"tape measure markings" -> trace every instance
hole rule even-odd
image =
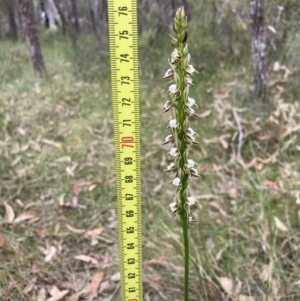
[[[108,0],[111,65],[112,90],[114,131],[115,135],[116,167],[118,210],[119,244],[121,279],[121,290],[122,300],[127,301],[142,301],[142,252],[141,223],[141,202],[140,149],[139,106],[138,67],[137,36],[137,7],[136,0]]]

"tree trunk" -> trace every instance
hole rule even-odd
[[[97,30],[95,18],[94,10],[92,6],[91,0],[86,0],[88,1],[88,5],[90,13],[90,14],[92,25],[93,30],[96,36],[97,36]]]
[[[54,4],[53,0],[46,0],[44,3],[45,11],[48,18],[49,25],[49,29],[52,30],[56,31],[57,30],[60,23],[59,15],[56,8],[55,4]]]
[[[67,18],[66,18],[64,13],[59,4],[59,0],[53,0],[54,4],[55,5],[61,20],[62,26],[62,31],[63,35],[67,35],[66,34],[68,27],[68,23]]]
[[[252,37],[251,51],[252,61],[252,66],[253,76],[255,87],[256,96],[261,99],[266,100],[267,98],[269,81],[268,74],[267,64],[266,49],[266,42],[265,19],[264,4],[264,0],[251,0],[250,3],[251,10],[250,17]]]
[[[19,2],[24,20],[25,26],[25,30],[28,37],[29,44],[30,48],[30,53],[33,66],[36,75],[42,76],[46,75],[46,71],[39,41],[35,22],[32,4],[31,0],[19,0]]]
[[[5,0],[5,5],[6,7],[9,20],[9,24],[10,36],[13,41],[17,41],[18,39],[18,31],[15,17],[14,2],[13,0]]]
[[[20,6],[19,5],[17,6],[16,7],[17,22],[19,26],[19,37],[23,40],[21,41],[25,41],[26,39],[26,35],[24,27],[25,27],[24,25],[25,21],[24,23],[24,17],[23,19],[22,14],[20,10]]]
[[[176,13],[177,3],[176,5],[176,0],[172,0],[171,3],[172,14],[174,14],[175,11]]]
[[[105,24],[108,25],[108,5],[107,0],[103,0],[105,1],[102,1],[102,16],[105,21]]]
[[[63,35],[65,35],[67,31],[71,39],[73,47],[76,51],[77,47],[77,37],[73,29],[74,28],[70,28],[69,23],[63,11],[59,5],[59,0],[53,0],[54,3],[59,14],[62,24]]]
[[[78,34],[80,31],[80,27],[78,18],[78,14],[76,0],[71,0],[72,17],[74,18],[74,24],[75,32]]]

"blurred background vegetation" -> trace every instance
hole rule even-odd
[[[183,290],[183,249],[180,229],[169,212],[168,205],[175,195],[169,184],[170,176],[162,173],[168,163],[167,148],[162,145],[168,117],[161,114],[166,98],[166,84],[161,78],[168,67],[168,59],[172,50],[168,35],[172,33],[172,20],[177,7],[184,5],[189,17],[189,48],[195,68],[199,71],[192,94],[200,108],[199,119],[192,120],[192,126],[200,135],[191,156],[199,163],[200,180],[190,188],[199,204],[195,210],[198,222],[191,228],[192,262],[191,267],[191,300],[275,301],[300,299],[299,256],[300,162],[299,47],[300,5],[298,0],[265,0],[265,25],[269,79],[269,96],[274,106],[270,112],[264,101],[255,97],[251,66],[250,0],[139,0],[138,5],[141,122],[144,300],[179,300]],[[107,2],[103,0],[20,1],[4,0],[0,4],[0,296],[3,301],[28,300],[119,300],[119,282],[114,154],[107,15]],[[32,67],[24,20],[20,4],[28,2],[32,7],[47,76],[35,75]]]

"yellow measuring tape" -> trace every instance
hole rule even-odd
[[[112,88],[113,109],[116,162],[117,188],[118,210],[119,244],[121,279],[121,295],[123,301],[143,301],[142,282],[142,251],[141,206],[141,186],[140,163],[140,131],[139,108],[138,60],[138,52],[137,11],[137,0],[108,0],[109,34]]]

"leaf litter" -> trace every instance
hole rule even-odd
[[[25,295],[28,300],[95,300],[96,296],[101,300],[108,300],[119,291],[119,279],[110,277],[118,272],[117,225],[112,129],[112,119],[104,109],[102,115],[93,111],[94,103],[88,102],[87,91],[94,101],[103,87],[82,81],[69,87],[58,80],[55,89],[38,84],[28,93],[14,93],[4,98],[0,113],[5,113],[5,125],[1,125],[0,160],[1,182],[4,186],[1,192],[1,216],[0,251],[8,250],[10,264],[0,276],[5,282],[5,289],[9,296]],[[203,159],[203,164],[198,167],[203,179],[212,183],[209,189],[203,185],[201,190],[190,187],[200,202],[199,207],[200,227],[194,235],[200,240],[191,242],[196,255],[192,259],[199,272],[191,271],[195,280],[191,288],[191,300],[195,300],[200,286],[212,300],[234,300],[247,301],[260,300],[250,295],[260,295],[257,291],[269,292],[270,298],[276,299],[278,295],[297,294],[290,290],[284,290],[287,285],[282,279],[276,279],[272,269],[262,264],[263,259],[269,254],[275,265],[284,264],[279,269],[288,271],[289,282],[297,282],[297,258],[292,256],[293,251],[298,245],[294,226],[290,227],[290,223],[285,214],[274,213],[270,219],[263,223],[252,213],[262,201],[257,195],[253,196],[255,203],[243,210],[247,202],[244,198],[251,188],[268,196],[268,206],[280,206],[281,212],[285,210],[284,203],[293,202],[293,212],[298,210],[299,165],[293,159],[300,150],[299,104],[284,102],[285,81],[292,76],[290,68],[279,63],[274,67],[279,79],[274,80],[276,108],[270,116],[253,118],[250,111],[230,101],[239,83],[235,80],[215,91],[211,88],[216,99],[211,104],[204,104],[199,125],[204,127],[203,142],[200,149],[192,154]],[[162,212],[167,216],[165,209],[155,198],[171,196],[162,184],[160,170],[161,154],[159,130],[154,124],[155,131],[147,133],[147,137],[142,137],[142,144],[145,150],[142,162],[146,166],[143,184],[146,201],[144,205],[149,220],[145,219],[144,231],[145,239],[152,242],[145,256],[145,290],[148,300],[169,300],[161,293],[171,291],[177,296],[181,293],[181,287],[172,287],[171,283],[181,283],[182,266],[170,262],[181,262],[180,234],[173,229],[158,223],[154,217]],[[254,255],[252,263],[237,262],[250,275],[247,280],[231,276],[226,264],[239,246]],[[228,237],[214,236],[213,227],[222,233],[238,211],[243,212],[240,225],[230,225]],[[281,254],[273,250],[271,239],[274,230],[282,247]],[[204,233],[210,233],[212,242],[199,245],[203,240]],[[145,123],[157,122],[148,113],[143,116]],[[158,92],[152,89],[146,99],[157,99]],[[198,254],[204,253],[210,260],[210,268]],[[19,104],[20,111],[10,106],[11,98]],[[256,237],[255,242],[245,243],[247,235]],[[248,281],[254,283],[255,290],[248,291]],[[153,237],[153,230],[163,235],[163,242],[161,236]],[[153,104],[145,103],[146,109],[153,108]],[[281,177],[273,176],[275,168]],[[256,179],[257,170],[263,179]],[[149,145],[149,141],[156,141],[154,146]],[[212,134],[205,124],[213,129]],[[212,221],[212,225],[208,222],[207,217]],[[155,206],[160,210],[154,211]]]

